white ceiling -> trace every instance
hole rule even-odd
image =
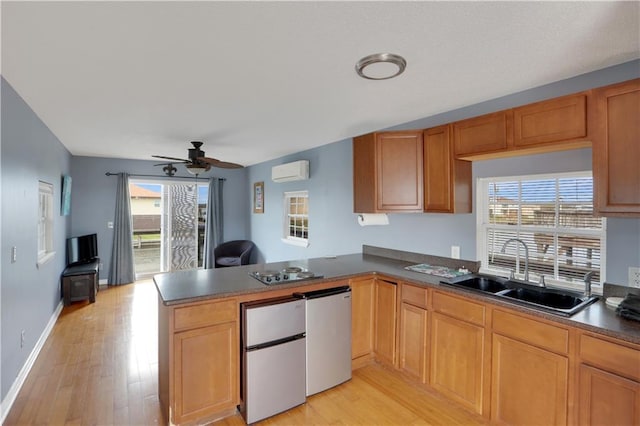
[[[640,57],[640,2],[149,2],[2,2],[2,74],[73,155],[141,159],[151,159],[150,154],[185,157],[190,140],[203,140],[207,156],[248,165],[556,81]],[[371,81],[358,77],[353,68],[359,58],[379,51],[404,55],[408,64],[405,73],[393,80]]]

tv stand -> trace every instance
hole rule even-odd
[[[72,265],[67,266],[62,274],[62,291],[64,306],[68,306],[71,302],[88,299],[90,303],[94,303],[98,289],[99,258],[96,258],[90,262]]]

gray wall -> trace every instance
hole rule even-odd
[[[113,234],[113,229],[107,228],[107,222],[114,220],[115,201],[117,176],[105,176],[105,172],[151,175],[164,175],[160,167],[153,167],[158,161],[127,160],[90,157],[73,157],[71,171],[73,182],[72,188],[71,231],[72,236],[94,233],[98,234],[98,251],[103,267],[100,273],[100,278],[107,279],[110,264]],[[226,178],[223,187],[223,204],[224,240],[243,239],[248,238],[248,216],[249,204],[246,196],[247,186],[246,169],[214,169],[198,180],[202,181],[211,176]],[[180,165],[175,165],[179,169],[175,176],[187,176],[194,180]]]
[[[54,200],[60,201],[62,175],[69,174],[71,158],[70,154],[13,89],[3,78],[1,82],[2,98],[1,103],[2,113],[1,180],[2,186],[1,203],[1,264],[0,306],[1,310],[1,394],[4,398],[42,333],[60,301],[60,282],[59,277],[65,266],[65,240],[70,224],[70,218],[59,215],[58,209],[54,216],[54,242],[55,258],[37,268],[37,243],[38,181],[42,180],[54,184]],[[17,249],[17,262],[11,263],[10,252],[14,245]],[[21,330],[25,330],[25,346],[20,347]]]
[[[461,246],[461,258],[476,260],[476,214],[389,214],[390,226],[359,227],[353,212],[352,165],[352,139],[346,140],[249,167],[249,184],[260,181],[265,181],[265,214],[251,214],[251,238],[259,247],[260,260],[268,262],[358,252],[364,244],[449,257],[451,244]],[[522,92],[397,126],[393,129],[409,129],[426,128],[503,109],[640,77],[640,60],[627,63]],[[591,149],[583,149],[549,154],[474,162],[472,177],[504,176],[578,170],[591,170]],[[627,284],[627,267],[640,265],[640,219],[609,218],[607,234],[607,281],[621,284]],[[283,198],[284,191],[309,190],[310,245],[306,248],[291,246],[281,241]],[[276,184],[270,180],[271,167],[300,159],[310,159],[310,180]]]

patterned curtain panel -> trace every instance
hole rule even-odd
[[[130,206],[129,183],[128,184],[129,176],[127,173],[119,173],[118,178],[116,194],[116,203],[114,219],[113,241],[110,266],[108,280],[108,285],[119,285],[135,282],[135,274],[132,239],[132,222]]]
[[[215,262],[214,251],[215,247],[223,241],[223,203],[222,199],[223,179],[215,178],[211,178],[209,183],[208,200],[205,227],[204,262],[204,269],[215,269]]]

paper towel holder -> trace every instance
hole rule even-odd
[[[388,225],[389,221],[388,217],[386,213],[382,213],[370,214],[362,213],[357,215],[357,221],[360,226],[383,225]]]

